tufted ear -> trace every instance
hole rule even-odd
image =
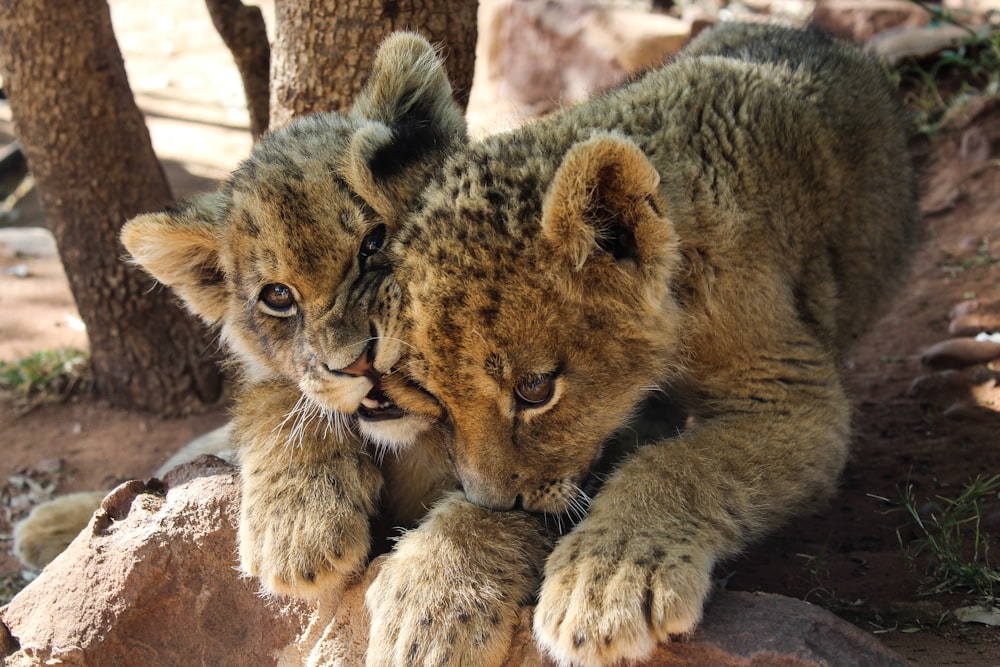
[[[407,211],[423,188],[431,170],[442,161],[450,148],[466,142],[466,126],[462,111],[452,96],[452,90],[442,61],[428,41],[415,33],[399,32],[388,37],[379,49],[369,78],[348,116],[359,125],[343,157],[343,173],[351,187],[382,216],[393,216]]]
[[[121,230],[121,241],[131,256],[132,263],[139,265],[160,282],[170,287],[182,298],[188,309],[210,324],[216,324],[224,318],[226,307],[226,291],[220,255],[222,217],[224,213],[225,197],[219,193],[207,193],[193,198],[165,212],[144,214],[129,220]]]
[[[665,206],[658,190],[660,176],[647,157],[634,143],[622,137],[610,134],[600,134],[572,147],[564,157],[543,200],[542,221],[543,233],[555,252],[561,254],[574,270],[581,270],[589,259],[599,253],[611,256],[619,265],[645,268],[673,254],[675,239],[673,228],[664,215]]]

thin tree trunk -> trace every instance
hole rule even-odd
[[[476,15],[478,3],[472,0],[341,0],[337,2],[322,0],[276,0],[276,38],[272,49],[271,74],[271,128],[279,127],[295,116],[321,110],[344,110],[350,107],[367,74],[377,48],[384,37],[395,30],[410,30],[420,32],[432,42],[443,47],[449,76],[459,102],[464,107],[467,103],[472,81],[477,31]]]
[[[233,56],[243,84],[250,120],[250,129],[255,139],[259,138],[268,128],[270,49],[263,16],[259,7],[243,5],[240,0],[206,0],[206,4],[215,27]]]
[[[6,0],[0,4],[0,64],[17,131],[40,194],[42,205],[56,240],[81,317],[87,325],[97,392],[118,407],[146,409],[163,415],[187,413],[219,398],[222,382],[213,358],[214,345],[198,322],[177,308],[167,289],[152,290],[151,280],[122,261],[124,251],[117,240],[121,224],[137,213],[165,208],[172,198],[143,119],[131,93],[105,0]]]

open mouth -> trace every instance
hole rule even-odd
[[[381,385],[382,376],[376,369],[374,365],[378,335],[372,324],[370,343],[363,354],[365,370],[364,375],[372,381],[374,386],[362,400],[356,412],[359,418],[368,421],[380,421],[398,419],[404,415],[404,411],[395,404],[384,392]]]
[[[400,408],[382,391],[380,383],[376,381],[376,384],[362,400],[357,410],[358,417],[367,421],[379,421],[397,419],[404,415],[404,411]]]

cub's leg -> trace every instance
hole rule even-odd
[[[520,512],[494,512],[467,502],[460,492],[451,493],[435,506],[419,527],[403,535],[365,595],[372,621],[366,663],[367,667],[385,667],[407,665],[439,665],[481,667],[500,665],[505,658],[520,609],[534,594],[545,555],[552,546],[540,519]]]
[[[242,491],[239,532],[239,551],[242,570],[259,578],[266,591],[310,598],[345,586],[349,578],[365,566],[371,542],[369,520],[375,514],[382,485],[381,475],[355,435],[335,420],[343,418],[300,406],[301,394],[295,386],[279,379],[244,387],[237,399],[233,438],[241,465]]]
[[[232,441],[232,423],[229,422],[190,441],[177,451],[160,466],[154,474],[155,477],[162,478],[170,471],[179,466],[190,462],[203,455],[210,454],[223,459],[231,463],[237,463]]]
[[[108,491],[88,491],[62,495],[37,506],[14,527],[14,553],[25,565],[33,569],[40,570],[57,557],[76,537],[87,525],[93,513],[97,510]]]
[[[592,503],[590,514],[557,544],[547,562],[534,621],[535,638],[560,665],[602,666],[646,657],[658,643],[695,629],[710,590],[712,566],[720,559],[738,552],[750,541],[830,494],[845,462],[848,442],[848,408],[831,362],[819,348],[811,359],[800,347],[783,354],[748,360],[749,368],[704,375],[712,412],[699,414],[697,426],[677,438],[640,449],[615,471]],[[769,369],[781,376],[764,376]],[[774,360],[790,360],[776,367]]]

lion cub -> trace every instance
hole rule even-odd
[[[121,237],[134,261],[176,292],[190,309],[209,324],[217,326],[236,363],[239,384],[233,416],[233,436],[243,479],[239,534],[240,565],[270,592],[310,596],[338,588],[366,563],[370,546],[370,520],[379,508],[384,475],[389,478],[385,502],[394,522],[412,523],[449,477],[434,433],[384,402],[372,365],[380,332],[368,320],[372,267],[384,262],[380,250],[437,166],[454,146],[465,141],[465,125],[441,62],[430,45],[418,35],[397,32],[380,47],[370,78],[348,114],[326,113],[302,117],[265,137],[218,191],[194,198],[169,211],[139,216],[126,224]],[[351,424],[356,410],[365,421],[405,420],[412,448],[380,469]]]
[[[907,139],[894,96],[878,64],[857,50],[818,33],[776,27],[725,24],[698,38],[671,64],[611,93],[510,133],[490,137],[455,154],[432,180],[417,211],[391,242],[395,266],[381,288],[401,314],[380,323],[379,369],[403,364],[412,381],[394,388],[400,404],[427,411],[450,436],[449,454],[468,500],[485,508],[562,514],[589,503],[588,515],[558,540],[546,562],[533,624],[539,644],[561,665],[610,665],[647,656],[657,643],[692,630],[700,620],[716,563],[833,493],[849,452],[850,412],[838,371],[846,349],[872,323],[893,286],[901,283],[914,239],[917,210]],[[427,631],[416,641],[393,621],[419,602],[399,597],[390,614],[383,610],[389,591],[413,590],[420,582],[477,580],[476,564],[462,571],[462,555],[439,550],[435,557],[449,572],[395,570],[368,593],[380,641],[429,656],[435,646],[484,643],[480,635],[437,636]],[[615,468],[592,500],[586,492],[608,434],[626,424],[644,397],[662,390],[679,399],[693,417],[693,429],[637,449]],[[465,524],[464,544],[477,551],[516,546],[489,521]],[[491,612],[455,598],[451,612],[474,617]]]

